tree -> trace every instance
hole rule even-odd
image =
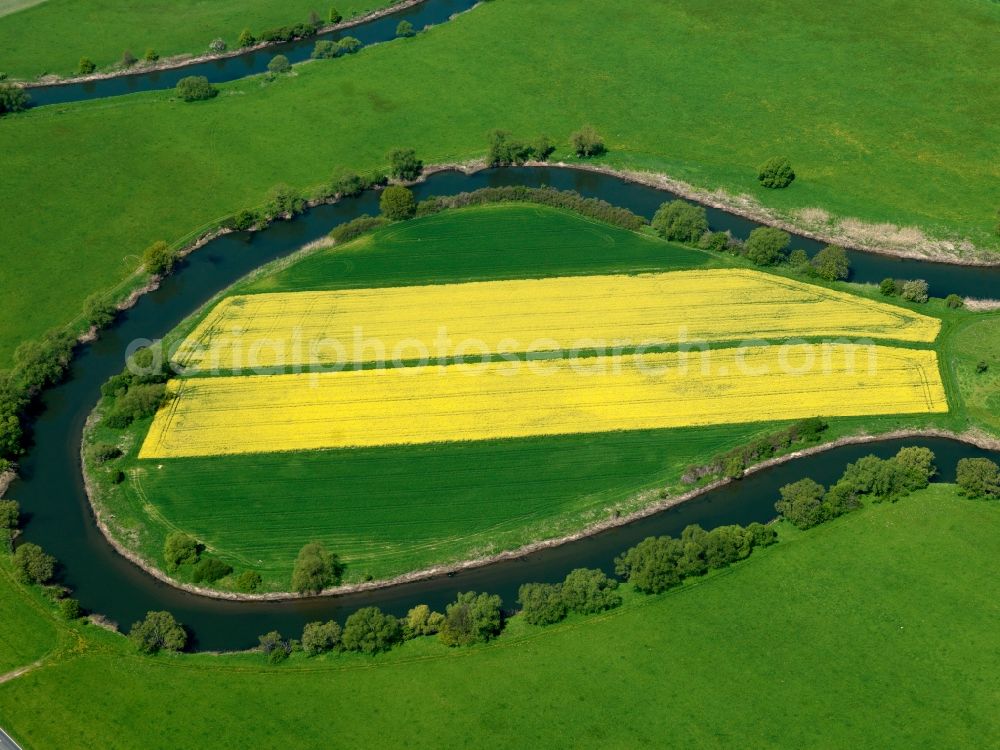
[[[677,564],[684,551],[682,543],[669,537],[649,537],[616,558],[616,572],[625,577],[640,592],[653,594],[662,592],[680,583],[681,579]]]
[[[38,545],[31,543],[26,543],[17,547],[13,559],[16,578],[25,583],[44,584],[50,581],[54,575],[56,562],[54,557],[44,552]]]
[[[574,151],[579,157],[590,157],[599,155],[604,153],[606,149],[603,139],[592,126],[587,125],[575,132],[571,136],[571,144]]]
[[[78,64],[78,74],[83,75],[88,75],[92,73],[96,70],[96,65],[89,57],[81,57]]]
[[[179,80],[176,86],[176,90],[179,96],[186,102],[190,102],[207,100],[215,97],[218,93],[218,89],[210,84],[206,76],[188,76]]]
[[[311,54],[312,59],[331,59],[341,55],[342,51],[338,43],[331,40],[318,40],[315,44]]]
[[[535,625],[546,625],[558,622],[566,617],[568,609],[562,595],[562,584],[528,583],[519,587],[518,600],[522,607],[522,613],[527,623]]]
[[[787,187],[796,177],[788,160],[781,157],[773,157],[760,166],[758,172],[758,180],[764,187],[774,189],[779,189]]]
[[[195,584],[204,582],[209,583],[216,581],[232,573],[234,568],[216,558],[206,558],[197,564],[192,572],[192,580]]]
[[[183,532],[176,531],[169,534],[164,542],[164,557],[168,571],[175,572],[182,564],[193,564],[198,561],[200,553],[200,546],[195,538]]]
[[[950,293],[945,299],[946,306],[952,309],[959,309],[965,306],[964,298],[954,293]]]
[[[879,285],[879,292],[884,296],[894,296],[897,292],[897,285],[894,279],[890,278],[884,278]]]
[[[135,65],[139,61],[132,52],[131,50],[127,49],[123,53],[121,61],[121,65],[126,68],[129,68]]]
[[[359,195],[366,189],[367,185],[365,180],[359,174],[348,172],[342,172],[334,177],[331,183],[331,190],[334,195],[338,195],[342,197],[351,197]]]
[[[285,639],[278,631],[271,631],[259,637],[259,650],[267,656],[269,663],[274,664],[284,661],[291,654],[291,643]]]
[[[258,590],[262,583],[262,577],[258,572],[251,570],[246,570],[239,574],[234,581],[234,585],[237,590],[249,593],[252,593]]]
[[[29,94],[24,89],[19,86],[8,84],[0,84],[0,115],[22,111],[27,108],[30,100]]]
[[[555,151],[555,147],[548,136],[542,135],[535,139],[533,143],[530,145],[534,158],[540,161],[547,161],[551,154]]]
[[[713,232],[705,231],[699,239],[698,245],[701,249],[719,252],[724,252],[728,250],[729,243],[731,239],[731,235],[727,232],[722,231],[718,232]]]
[[[250,29],[244,28],[241,32],[238,38],[238,42],[237,43],[240,48],[245,48],[253,46],[257,41]]]
[[[749,556],[753,546],[753,538],[744,528],[738,525],[728,525],[715,528],[707,532],[704,543],[705,559],[709,568],[716,569],[723,568]]]
[[[340,40],[338,44],[342,53],[345,54],[353,54],[360,50],[363,45],[357,38],[346,36]]]
[[[0,529],[11,530],[18,528],[20,517],[20,507],[18,502],[13,500],[4,500],[0,499]]]
[[[1000,468],[995,462],[986,458],[962,458],[957,465],[956,482],[960,489],[960,493],[966,496],[974,498],[1000,498]]]
[[[255,211],[248,209],[240,209],[234,216],[232,222],[233,229],[240,231],[247,231],[252,229],[257,225],[260,220],[259,215]]]
[[[148,48],[144,55],[144,60],[147,62],[156,62],[159,58],[159,53],[154,49]]]
[[[405,220],[413,217],[416,212],[416,203],[411,191],[403,186],[394,185],[384,189],[380,197],[380,208],[383,215],[390,220]]]
[[[177,256],[176,251],[169,247],[166,242],[161,240],[153,243],[143,253],[142,258],[143,264],[147,271],[154,275],[165,275],[170,272],[177,260]]]
[[[850,263],[846,250],[842,247],[834,245],[828,245],[818,252],[811,262],[818,276],[831,281],[848,279],[850,271]]]
[[[861,506],[858,492],[850,482],[840,481],[830,487],[823,498],[824,518],[833,518],[857,509]]]
[[[291,65],[288,59],[285,55],[279,54],[274,56],[267,66],[269,73],[273,76],[281,74],[285,74],[291,71]]]
[[[412,23],[406,20],[401,20],[397,26],[396,31],[396,37],[412,37],[416,33]]]
[[[415,180],[421,173],[423,169],[423,162],[416,157],[416,152],[412,149],[395,149],[388,154],[387,158],[390,163],[390,173],[395,179],[410,181]]]
[[[483,593],[466,592],[459,594],[456,601],[446,607],[444,623],[439,633],[440,640],[448,646],[470,645],[475,643],[488,641],[500,633],[503,623],[500,596]]]
[[[388,650],[402,639],[402,629],[396,617],[383,613],[378,607],[367,607],[358,610],[347,618],[342,633],[342,645],[345,650],[371,654]]]
[[[920,303],[926,303],[929,298],[929,288],[927,282],[923,280],[918,279],[904,282],[902,286],[901,295],[903,299],[913,302]]]
[[[934,463],[935,455],[930,449],[920,446],[910,446],[901,448],[893,459],[902,474],[902,480],[908,491],[926,488],[937,471]]]
[[[304,651],[311,656],[331,651],[340,645],[342,630],[338,623],[332,620],[327,622],[316,622],[308,623],[304,628],[301,641]]]
[[[58,601],[57,606],[60,614],[66,621],[71,621],[78,619],[81,615],[81,607],[78,601],[72,598],[65,598]]]
[[[164,611],[149,611],[144,620],[134,623],[130,631],[129,636],[140,652],[150,654],[162,651],[180,652],[185,646],[187,641],[187,634],[183,626],[179,624],[171,613]]]
[[[427,604],[422,604],[410,609],[403,624],[404,637],[409,638],[431,635],[438,633],[444,623],[444,616],[439,612],[432,611]]]
[[[707,212],[703,207],[683,200],[674,200],[664,204],[658,209],[651,222],[653,227],[667,240],[692,243],[697,242],[708,230]]]
[[[521,142],[513,140],[509,132],[497,129],[489,133],[489,144],[487,160],[491,167],[504,166],[515,164],[523,164],[531,158],[534,152],[532,147]]]
[[[620,606],[621,597],[617,592],[618,582],[608,577],[602,570],[580,568],[572,571],[565,578],[562,587],[562,598],[569,610],[582,614],[591,614]]]
[[[286,184],[280,183],[269,190],[264,211],[268,218],[291,217],[303,212],[306,207],[306,200],[300,193]]]
[[[798,528],[805,529],[812,527],[825,520],[822,505],[825,490],[822,485],[809,478],[805,478],[794,483],[788,484],[780,488],[781,499],[775,505],[775,509]]]
[[[292,576],[292,587],[294,591],[301,593],[317,593],[323,589],[338,583],[343,569],[337,556],[326,549],[321,542],[311,542],[303,547],[298,554]]]
[[[775,227],[758,227],[751,232],[745,244],[745,251],[747,258],[757,265],[762,266],[776,265],[784,259],[786,250],[790,241],[789,234]]]
[[[339,11],[335,7],[331,7],[329,13],[328,17],[331,24],[336,24],[340,23],[343,17]]]
[[[112,323],[118,312],[118,308],[111,300],[106,298],[100,293],[96,293],[89,296],[84,303],[84,315],[87,321],[98,329],[101,329]]]

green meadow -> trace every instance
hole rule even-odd
[[[960,236],[995,249],[998,122],[994,116],[1000,69],[992,64],[1000,37],[1000,5],[978,0],[931,0],[903,11],[885,0],[824,5],[766,0],[750,8],[734,0],[635,4],[613,10],[593,0],[564,4],[507,0],[489,3],[415,38],[371,47],[351,57],[296,66],[295,74],[269,83],[260,77],[229,84],[215,100],[186,105],[168,91],[45,108],[2,119],[0,145],[5,158],[0,201],[6,208],[0,293],[9,302],[0,309],[0,367],[8,364],[15,344],[71,320],[89,293],[110,288],[138,267],[141,250],[156,239],[179,240],[243,207],[259,205],[269,187],[282,182],[308,190],[342,169],[365,171],[384,166],[389,148],[413,146],[427,163],[482,158],[488,130],[499,127],[525,138],[547,133],[559,146],[554,158],[567,158],[569,133],[588,122],[606,138],[609,153],[600,160],[614,166],[661,171],[703,187],[744,193],[783,213],[818,206],[834,216],[920,227],[931,236]],[[785,191],[766,191],[755,182],[757,164],[776,153],[789,157],[799,178]]]
[[[293,739],[298,748],[355,747],[419,742],[438,747],[500,746],[597,747],[677,746],[690,747],[990,747],[1000,743],[995,703],[1000,685],[995,668],[1000,651],[1000,583],[993,573],[1000,504],[959,498],[952,485],[937,485],[894,503],[872,506],[804,533],[780,526],[780,543],[733,567],[657,597],[626,593],[624,607],[543,628],[512,619],[502,637],[487,645],[451,650],[432,639],[417,639],[379,657],[332,655],[310,659],[300,654],[272,668],[260,654],[139,657],[122,638],[88,626],[49,623],[77,645],[47,660],[42,667],[0,686],[0,721],[25,748],[100,746],[111,748],[272,747]],[[6,617],[0,620],[0,639],[24,624]]]

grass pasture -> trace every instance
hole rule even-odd
[[[298,653],[281,666],[268,667],[261,655],[186,655],[151,658],[135,655],[119,637],[88,627],[82,648],[0,688],[0,711],[5,727],[26,749],[55,747],[174,748],[181,746],[231,748],[279,746],[293,733],[297,747],[369,746],[420,741],[444,748],[467,746],[470,736],[482,747],[501,747],[512,741],[547,747],[671,746],[684,747],[988,747],[1000,744],[996,710],[1000,585],[993,572],[1000,505],[959,498],[951,485],[938,485],[895,503],[873,506],[802,534],[781,526],[781,543],[728,570],[662,596],[642,597],[626,592],[626,605],[603,616],[575,617],[549,628],[531,627],[515,618],[497,642],[468,649],[449,649],[431,639],[419,639],[378,658],[342,655],[309,659]],[[12,625],[0,618],[0,634]]]

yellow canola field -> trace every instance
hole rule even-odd
[[[934,351],[871,346],[803,344],[792,347],[733,348],[702,352],[525,361],[260,376],[193,378],[171,381],[170,389],[175,395],[156,416],[140,452],[140,459],[425,443],[751,422],[810,417],[945,412],[948,406]]]
[[[629,275],[608,275],[317,292],[299,292],[235,296],[222,300],[182,344],[174,359],[194,370],[234,370],[301,365],[416,360],[493,353],[565,350],[571,353],[603,347],[682,343],[686,341],[733,341],[803,337],[867,337],[931,343],[940,331],[940,321],[899,307],[751,270],[722,269]]]

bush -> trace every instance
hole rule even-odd
[[[342,632],[340,625],[332,620],[325,623],[321,622],[314,622],[306,624],[303,631],[301,642],[306,655],[312,656],[331,651],[335,649],[340,645]]]
[[[588,125],[582,128],[571,135],[571,144],[574,152],[580,157],[590,157],[603,154],[606,150],[603,140],[593,127]]]
[[[271,631],[263,635],[259,636],[259,650],[266,655],[269,663],[276,664],[281,662],[288,658],[292,649],[291,643],[287,640],[277,631]]]
[[[354,37],[346,36],[341,39],[338,43],[342,54],[353,54],[360,50],[363,45],[362,45],[361,41]]]
[[[707,212],[702,206],[696,205],[683,200],[674,200],[662,205],[657,211],[650,225],[663,237],[667,240],[690,243],[698,241],[708,230]]]
[[[81,57],[78,64],[77,72],[81,75],[88,75],[92,73],[96,70],[96,65],[89,57]]]
[[[894,279],[890,278],[884,278],[879,285],[879,292],[884,296],[893,296],[897,294],[897,285]]]
[[[683,552],[683,548],[679,541],[668,537],[649,537],[616,558],[616,572],[627,579],[640,592],[653,594],[665,591],[680,583],[681,577],[678,571],[677,562]]]
[[[562,584],[528,583],[519,587],[518,600],[522,607],[522,613],[527,623],[535,625],[546,625],[555,623],[564,619],[568,613],[568,609],[562,595]]]
[[[569,573],[564,580],[562,587],[562,597],[568,610],[582,614],[590,614],[614,608],[621,604],[621,597],[617,592],[618,583],[600,570],[580,568]]]
[[[367,607],[358,610],[348,617],[343,628],[341,642],[345,650],[371,654],[386,651],[402,639],[402,629],[396,617],[386,614],[376,607]]]
[[[54,557],[44,552],[38,545],[31,543],[26,543],[18,546],[13,556],[13,560],[16,578],[25,583],[44,584],[50,581],[54,575],[56,562]]]
[[[268,71],[272,76],[276,75],[289,73],[292,67],[287,57],[284,55],[279,54],[274,56],[267,66]]]
[[[115,445],[107,442],[97,442],[87,447],[86,451],[87,457],[90,461],[96,464],[100,464],[119,457],[122,455],[122,451]]]
[[[555,146],[547,136],[544,135],[537,137],[530,147],[533,153],[533,157],[539,161],[547,161],[548,159],[555,150]]]
[[[368,187],[366,180],[356,173],[349,172],[345,172],[333,177],[330,188],[333,195],[338,195],[342,197],[351,197],[359,195]]]
[[[0,499],[0,529],[11,530],[18,528],[20,515],[20,507],[18,501]]]
[[[975,369],[977,374],[984,374],[989,370],[989,366],[988,362],[984,360],[981,360],[977,362]]]
[[[389,186],[383,190],[380,199],[380,208],[383,216],[391,220],[404,220],[412,218],[416,212],[416,204],[412,192],[407,188],[400,186]]]
[[[337,24],[341,22],[343,18],[342,14],[335,8],[331,6],[328,17],[331,24]]]
[[[176,531],[169,534],[164,542],[164,557],[166,565],[168,571],[175,572],[182,564],[193,564],[198,561],[201,548],[196,539],[190,535],[183,532]]]
[[[298,554],[292,576],[292,589],[299,593],[316,593],[339,582],[344,567],[339,561],[338,556],[330,552],[319,542],[311,542],[303,547]]]
[[[904,282],[902,286],[901,295],[903,299],[913,302],[920,303],[926,303],[929,298],[928,291],[929,287],[926,281],[917,279]]]
[[[948,308],[957,309],[964,307],[965,303],[963,298],[957,294],[951,293],[945,299],[945,303]]]
[[[123,53],[121,61],[121,65],[126,68],[129,68],[135,65],[138,61],[134,54],[130,50],[126,49]]]
[[[714,232],[706,231],[700,237],[698,243],[698,247],[702,249],[718,252],[726,252],[731,238],[728,232]]]
[[[157,51],[149,47],[144,54],[144,60],[147,62],[154,62],[158,61],[160,56]]]
[[[177,652],[183,649],[187,641],[187,634],[185,630],[168,611],[149,611],[144,620],[134,623],[130,631],[129,636],[140,652],[150,654],[165,651]]]
[[[401,180],[412,181],[419,177],[423,169],[423,162],[417,158],[414,149],[395,149],[388,154],[387,158],[390,163],[390,174],[395,178]]]
[[[257,43],[257,41],[250,29],[243,29],[238,38],[238,47],[243,48],[251,47]]]
[[[366,214],[349,222],[339,225],[332,230],[328,235],[337,243],[343,243],[348,242],[372,230],[387,224],[387,220],[382,217],[372,217]]]
[[[990,459],[984,458],[962,458],[957,465],[956,482],[960,489],[960,494],[974,498],[1000,498],[1000,467]]]
[[[340,56],[342,53],[340,46],[335,42],[331,40],[318,40],[315,44],[310,56],[314,59],[331,59]]]
[[[73,621],[77,619],[81,616],[81,607],[78,601],[72,598],[64,598],[57,601],[57,608],[61,617],[68,621]]]
[[[459,594],[455,602],[447,605],[444,622],[439,633],[440,640],[448,646],[460,646],[489,641],[501,632],[503,625],[500,596],[482,593],[466,592]]]
[[[84,303],[84,315],[88,323],[100,330],[113,322],[118,312],[117,306],[98,292],[89,296]]]
[[[262,584],[262,578],[260,574],[252,570],[246,570],[239,574],[234,581],[235,588],[240,591],[250,593],[256,592]]]
[[[846,250],[842,247],[834,245],[828,245],[818,252],[811,262],[818,276],[830,281],[847,279],[850,273],[850,263]]]
[[[401,20],[396,28],[396,37],[411,37],[416,34],[413,24],[406,20]]]
[[[154,275],[164,275],[170,272],[177,260],[177,255],[176,251],[170,248],[165,241],[156,241],[143,252],[142,259],[144,266],[148,272]]]
[[[752,231],[745,244],[745,255],[755,264],[761,266],[769,266],[778,264],[785,259],[785,253],[790,241],[789,234],[777,228],[771,227],[758,227]]]
[[[30,100],[29,94],[22,88],[18,86],[10,84],[2,84],[0,87],[0,115],[7,113],[20,112],[27,108]]]
[[[218,93],[218,89],[211,84],[205,76],[188,76],[179,80],[176,86],[177,93],[183,101],[190,102],[207,100],[215,97]]]
[[[267,196],[264,212],[270,220],[281,217],[292,217],[305,211],[306,207],[306,199],[297,191],[285,184],[278,184],[271,188]]]
[[[815,267],[811,264],[807,252],[800,248],[796,248],[789,253],[788,259],[788,263],[792,268],[801,273],[811,276],[816,276],[820,275]]]
[[[508,166],[513,164],[520,165],[531,159],[534,154],[534,147],[519,141],[512,140],[509,132],[501,130],[492,130],[489,135],[489,145],[487,159],[489,166],[493,167],[502,166]]]
[[[758,180],[764,188],[779,189],[787,187],[796,177],[788,160],[780,157],[775,157],[770,159],[760,166],[758,172]]]
[[[242,209],[235,214],[231,223],[232,228],[238,231],[247,231],[253,229],[260,221],[260,217],[255,211],[247,209]]]
[[[435,634],[439,632],[444,623],[444,617],[441,613],[432,611],[427,605],[421,604],[410,609],[402,625],[403,629],[403,637],[408,639],[423,636]]]
[[[195,584],[204,582],[209,583],[214,582],[228,575],[233,572],[233,568],[229,565],[215,558],[206,558],[197,564],[192,573],[192,580]]]
[[[133,384],[123,395],[117,397],[113,406],[106,415],[104,421],[107,426],[117,429],[122,429],[137,420],[152,416],[163,402],[166,394],[163,383]]]
[[[215,38],[209,43],[208,47],[209,51],[216,54],[221,53],[225,51],[227,47],[226,42],[221,38]]]
[[[823,498],[826,493],[824,487],[811,479],[806,478],[780,488],[781,499],[775,505],[775,509],[785,518],[801,529],[807,529],[820,523],[825,519],[822,503]]]

